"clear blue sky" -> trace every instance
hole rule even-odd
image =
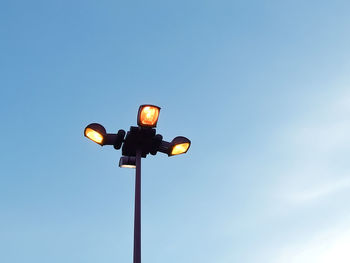
[[[235,263],[348,263],[350,259],[350,161],[350,15],[350,1],[221,1],[18,1],[2,1],[0,9],[0,101],[2,138],[0,176],[0,263],[73,263],[132,262],[134,170],[118,168],[120,152],[107,147],[100,147],[83,137],[83,127],[92,122],[102,123],[109,132],[135,125],[138,106],[147,102],[162,107],[157,130],[168,140],[178,135],[185,135],[193,141],[189,154],[171,158],[160,154],[143,159],[142,256],[144,263]]]

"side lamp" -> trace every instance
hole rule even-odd
[[[100,144],[101,146],[104,145],[103,143],[106,133],[106,132],[105,128],[101,125],[97,123],[92,123],[87,126],[84,131],[84,136],[93,141],[96,143]]]
[[[175,137],[170,144],[170,146],[168,150],[168,156],[172,156],[186,153],[190,147],[191,141],[185,137],[181,136],[177,136],[179,137]]]
[[[181,136],[177,136],[179,137],[175,137],[171,142],[162,141],[158,149],[158,151],[168,154],[169,157],[172,156],[186,153],[190,147],[191,141],[185,137]]]
[[[101,146],[106,145],[113,145],[115,149],[120,149],[124,139],[125,134],[125,130],[119,130],[117,134],[107,134],[105,128],[100,124],[96,123],[92,123],[87,126],[84,131],[84,136],[93,141],[96,143],[100,144]]]

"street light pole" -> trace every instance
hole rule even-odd
[[[177,136],[170,142],[164,141],[162,135],[156,133],[156,127],[159,115],[160,107],[146,104],[140,106],[137,121],[138,127],[131,126],[129,131],[127,133],[123,130],[119,130],[116,134],[112,133],[107,133],[106,129],[100,124],[96,123],[92,123],[87,126],[84,131],[84,136],[102,146],[107,145],[111,145],[117,150],[122,149],[122,156],[119,162],[120,167],[136,168],[135,181],[135,196],[134,219],[134,236],[133,259],[133,263],[141,263],[141,158],[145,158],[149,154],[155,155],[159,152],[172,156],[186,153],[190,146],[191,142],[188,138],[181,136]]]
[[[133,262],[136,263],[141,263],[141,151],[139,148],[136,152],[136,163],[135,184],[135,201],[134,222],[134,251]]]

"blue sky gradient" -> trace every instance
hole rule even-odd
[[[160,154],[143,159],[142,202],[142,262],[193,263],[236,263],[348,263],[350,259],[350,211],[349,207],[350,169],[348,158],[350,151],[350,32],[349,1],[131,1],[2,1],[0,11],[0,104],[2,127],[0,186],[0,262],[18,263],[132,262],[134,170],[118,168],[120,152],[107,147],[102,148],[83,137],[83,130],[90,122],[100,122],[110,133],[136,124],[136,115],[139,104],[150,103],[162,107],[157,130],[167,141],[181,134],[193,140],[189,154],[170,158]]]

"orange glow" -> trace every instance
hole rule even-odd
[[[188,142],[184,143],[178,144],[174,146],[171,152],[171,155],[176,155],[184,153],[187,151],[190,145],[190,143],[186,143]]]
[[[141,110],[140,114],[139,115],[139,120],[141,125],[153,127],[156,125],[158,119],[159,113],[159,109],[158,107],[150,106],[144,106]]]
[[[103,136],[101,134],[94,130],[90,128],[86,128],[85,133],[86,137],[87,137],[91,140],[95,142],[101,144],[103,140]]]

